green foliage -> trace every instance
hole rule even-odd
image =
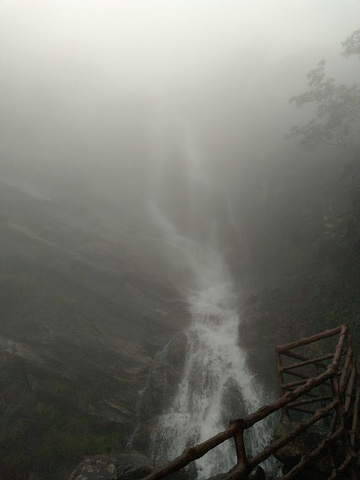
[[[360,345],[360,307],[358,299],[360,288],[360,112],[360,87],[339,85],[326,75],[326,64],[323,60],[308,76],[310,90],[291,99],[298,106],[312,104],[316,106],[316,117],[305,126],[293,129],[292,134],[299,136],[302,142],[295,148],[291,145],[259,161],[246,172],[245,193],[244,198],[239,194],[239,205],[246,206],[239,221],[247,235],[252,259],[249,270],[257,283],[261,282],[261,293],[255,309],[261,328],[261,336],[272,345],[285,342],[345,323],[349,324],[358,349]],[[357,34],[346,47],[355,53]],[[308,148],[311,143],[318,148]]]
[[[313,104],[316,108],[316,117],[303,126],[296,126],[291,129],[289,136],[295,136],[300,137],[303,143],[309,145],[323,144],[340,146],[360,155],[360,86],[356,84],[349,85],[337,84],[334,78],[328,77],[326,73],[326,60],[321,60],[315,69],[311,70],[307,75],[309,90],[293,97],[289,101],[299,107],[308,104]],[[360,52],[360,29],[351,35],[343,44],[344,49],[343,56],[349,56]]]
[[[346,57],[348,57],[352,55],[359,55],[360,57],[360,29],[355,31],[342,43],[343,50],[342,54]]]

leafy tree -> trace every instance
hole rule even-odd
[[[328,76],[326,72],[326,62],[323,58],[317,66],[307,74],[309,90],[303,93],[291,97],[290,102],[301,108],[304,104],[313,104],[316,108],[315,118],[302,126],[296,126],[291,129],[289,136],[299,136],[303,144],[323,144],[341,146],[353,152],[360,158],[360,84],[349,85],[337,84],[334,78]],[[350,35],[342,44],[343,50],[342,54],[346,57],[360,53],[360,29]]]
[[[314,151],[289,144],[262,161],[251,162],[244,176],[244,188],[239,189],[239,212],[241,225],[246,233],[249,247],[250,272],[254,277],[255,295],[253,299],[253,312],[249,308],[249,317],[253,323],[249,333],[258,328],[258,336],[244,338],[246,328],[242,333],[243,340],[257,350],[262,342],[272,345],[323,330],[345,322],[350,325],[355,347],[359,353],[360,339],[360,307],[358,299],[360,286],[360,85],[340,85],[326,74],[326,63],[323,59],[308,75],[309,85],[308,91],[293,97],[291,101],[299,107],[308,104],[315,106],[315,118],[305,126],[293,128],[292,134],[297,136],[306,144],[322,146]],[[343,44],[343,56],[357,55],[360,50],[360,30],[351,35]],[[349,154],[342,148],[327,147],[323,143],[347,148]]]
[[[331,174],[329,185],[333,184],[333,199],[329,204],[332,208],[316,221],[320,229],[313,243],[316,248],[311,254],[313,259],[312,267],[309,272],[311,291],[317,292],[312,300],[313,304],[318,306],[315,311],[317,316],[325,318],[329,324],[346,321],[352,326],[358,342],[360,337],[358,325],[359,308],[357,299],[360,286],[360,84],[345,85],[337,83],[334,78],[329,77],[326,71],[326,61],[322,60],[307,74],[309,90],[293,97],[289,101],[299,107],[308,104],[315,106],[315,117],[305,125],[293,127],[289,136],[298,136],[302,144],[311,145],[330,145],[344,148],[351,153],[345,156],[332,148],[326,148],[317,152],[312,160],[316,165],[323,159],[335,158],[340,172]],[[342,44],[342,53],[343,57],[360,56],[360,29],[352,33]],[[328,173],[328,167],[320,172],[322,177]],[[325,300],[322,305],[321,299]]]
[[[343,42],[342,43],[343,50],[342,54],[346,57],[348,57],[352,55],[359,55],[359,59],[360,57],[360,29],[354,32]]]

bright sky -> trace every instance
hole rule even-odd
[[[276,58],[310,48],[327,47],[336,45],[360,25],[360,2],[353,0],[33,0],[3,0],[0,4],[0,48],[2,68],[12,64],[21,75],[34,69],[63,68],[90,74],[94,68],[113,75],[117,81],[139,84],[150,82],[168,81],[201,69],[223,55],[251,56],[253,51],[263,51],[264,57]]]
[[[275,124],[281,137],[298,113],[288,102],[288,98],[306,87],[306,73],[323,57],[334,56],[333,70],[347,80],[355,75],[346,72],[353,60],[343,60],[339,54],[341,42],[360,25],[360,2],[356,0],[0,0],[0,135],[13,143],[31,140],[63,143],[63,136],[71,136],[82,144],[97,132],[117,127],[121,117],[124,125],[129,123],[127,116],[148,102],[155,110],[161,106],[184,110],[189,115],[200,116],[197,123],[204,124],[210,118],[217,122],[212,129],[219,135],[250,137],[263,124],[268,137],[276,138],[270,126]]]

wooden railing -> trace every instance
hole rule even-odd
[[[273,403],[265,406],[245,418],[231,420],[229,428],[202,443],[187,449],[179,456],[159,470],[147,476],[143,480],[158,480],[183,468],[230,438],[234,440],[236,449],[237,463],[227,476],[227,480],[241,480],[257,466],[309,429],[312,425],[322,423],[323,436],[321,442],[310,452],[303,456],[300,460],[281,480],[296,479],[299,474],[320,456],[326,454],[330,468],[328,480],[335,480],[346,471],[351,480],[357,479],[355,462],[356,458],[355,445],[358,423],[360,388],[353,348],[347,325],[343,325],[337,328],[275,348],[280,397]],[[275,440],[259,453],[252,457],[247,456],[243,432],[277,411],[281,411],[283,417],[297,417],[292,431]],[[333,448],[341,443],[341,456],[334,455]],[[326,342],[335,343],[330,354]],[[289,381],[287,377],[294,377],[299,380]]]

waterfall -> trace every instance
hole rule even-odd
[[[204,237],[190,230],[183,233],[158,205],[152,204],[151,213],[162,232],[173,259],[177,258],[182,267],[186,267],[191,275],[190,288],[183,287],[192,321],[186,333],[188,346],[183,376],[179,381],[178,389],[171,407],[161,415],[156,428],[152,436],[151,447],[153,459],[156,463],[172,459],[182,453],[185,448],[204,441],[228,427],[230,418],[238,418],[256,410],[266,402],[265,393],[255,376],[248,368],[244,350],[239,345],[239,328],[241,331],[241,317],[238,310],[238,293],[233,279],[214,234],[214,228],[201,225],[202,230],[209,233]],[[237,463],[232,440],[228,440],[196,462],[197,478],[203,479],[228,470]],[[247,450],[250,455],[259,451],[267,445],[270,439],[271,433],[265,422],[256,424],[246,438]],[[196,203],[201,185],[193,182],[192,188],[197,187],[191,201],[191,216],[196,212]],[[193,145],[183,149],[183,155],[190,155],[184,160],[191,169],[191,158],[195,156]],[[196,176],[203,184],[206,177],[200,170],[198,162],[194,162],[196,169]],[[204,218],[205,225],[209,219]]]

